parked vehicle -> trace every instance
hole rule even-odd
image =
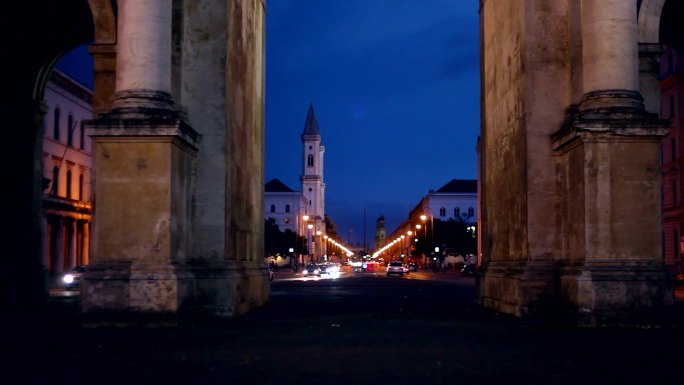
[[[477,265],[473,263],[467,263],[462,267],[460,272],[462,276],[473,276],[477,274]]]
[[[398,274],[399,276],[403,276],[405,272],[405,268],[401,261],[391,261],[387,266],[387,276],[389,276],[393,274]]]

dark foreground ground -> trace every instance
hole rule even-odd
[[[581,328],[562,324],[519,319],[486,311],[473,304],[473,279],[454,276],[432,280],[428,274],[399,278],[365,273],[334,280],[303,281],[281,273],[272,284],[272,297],[266,305],[239,319],[174,326],[140,327],[95,326],[83,324],[76,315],[77,297],[53,297],[45,319],[30,326],[5,327],[0,335],[0,384],[296,384],[684,384],[684,326],[679,315],[670,326],[654,329],[618,328]],[[684,314],[678,301],[677,314]]]

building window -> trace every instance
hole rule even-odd
[[[70,199],[72,198],[72,187],[71,189],[72,181],[72,174],[71,170],[68,170],[66,174],[66,197]]]
[[[288,204],[286,204],[285,208],[285,212],[288,213],[290,212],[290,205]]]
[[[674,234],[674,242],[673,240],[674,251],[673,256],[674,254],[674,259],[678,259],[680,254],[680,243],[678,230],[675,228],[674,230],[673,228]]]
[[[454,217],[457,218],[460,216],[460,208],[456,207],[458,208],[454,208]]]
[[[85,144],[85,130],[84,123],[82,120],[80,123],[80,144],[79,146],[81,150],[84,150]]]
[[[273,204],[271,204],[270,208],[270,212],[273,213],[274,213],[276,209],[275,210],[275,205]]]
[[[58,195],[59,185],[59,167],[55,166],[53,167],[52,184],[52,195],[56,196]]]
[[[61,112],[59,108],[56,108],[54,112],[54,119],[53,134],[53,138],[56,140],[60,140],[60,128]]]
[[[73,146],[73,140],[74,122],[73,117],[71,114],[68,116],[67,135],[67,145],[69,146]]]
[[[446,215],[446,208],[442,207],[439,212],[440,212],[440,217],[445,217]]]
[[[473,217],[474,215],[474,209],[473,207],[469,207],[468,210],[468,215],[469,217]]]
[[[83,196],[84,180],[84,176],[85,175],[81,174],[79,176],[79,183],[78,187],[79,195],[78,199],[82,201],[83,201]]]
[[[307,160],[307,166],[309,167],[313,167],[314,165],[314,159],[313,155],[309,154]]]

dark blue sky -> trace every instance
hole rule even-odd
[[[479,132],[479,33],[478,2],[474,0],[403,0],[381,1],[357,0],[269,0],[267,4],[266,145],[266,182],[276,177],[295,190],[301,191],[302,145],[300,138],[309,103],[313,103],[326,149],[325,156],[326,212],[337,224],[344,241],[363,242],[364,216],[367,242],[373,244],[376,218],[385,215],[389,233],[395,228],[430,189],[437,189],[454,178],[476,179],[477,154],[475,148]],[[83,57],[87,50],[80,48],[79,53],[68,56],[58,65],[70,73],[83,66]],[[91,74],[82,81],[92,82]]]

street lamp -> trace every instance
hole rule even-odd
[[[321,244],[320,237],[322,233],[320,230],[317,230],[316,233],[316,238],[315,247],[318,249],[316,253],[316,261],[318,262],[320,257],[323,253],[323,245]]]
[[[310,259],[310,262],[313,261],[312,244],[313,239],[312,241],[311,229],[314,227],[313,224],[309,223],[308,225],[307,223],[307,233],[308,247],[308,251]]]
[[[401,238],[400,255],[403,261],[404,253],[404,243],[405,235],[402,234],[400,237]]]

